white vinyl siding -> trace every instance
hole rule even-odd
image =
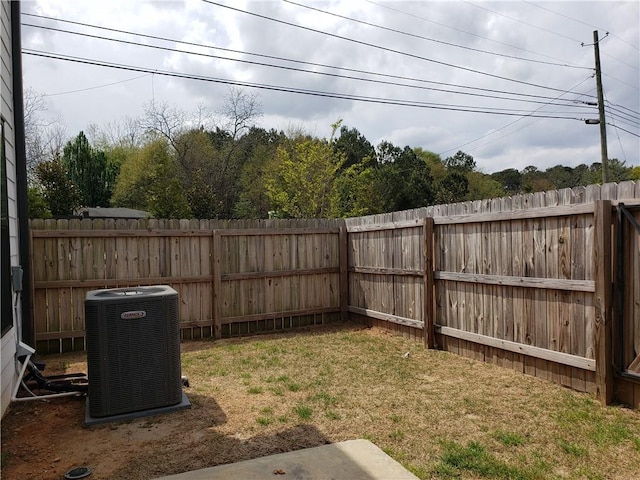
[[[0,255],[9,257],[11,265],[19,265],[18,248],[18,234],[15,149],[13,94],[13,76],[11,51],[11,9],[10,2],[1,1],[0,6],[0,15],[1,19],[0,30],[0,111],[5,120],[5,143],[8,207],[9,230],[10,234],[9,245],[9,251],[2,251]],[[17,376],[14,361],[16,340],[15,327],[11,327],[2,337],[0,341],[1,378],[0,415],[4,414],[10,402],[12,390],[17,380]],[[13,326],[19,319],[14,317]],[[3,285],[7,284],[3,278]]]

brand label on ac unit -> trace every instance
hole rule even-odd
[[[123,319],[127,320],[132,319],[138,319],[146,317],[146,311],[139,310],[137,311],[128,311],[121,313],[120,317]]]

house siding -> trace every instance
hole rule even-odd
[[[11,265],[19,265],[17,198],[16,179],[15,133],[15,123],[13,103],[13,77],[11,31],[11,3],[3,1],[0,4],[0,56],[1,60],[0,83],[0,111],[5,120],[5,139],[8,209],[10,240],[8,252],[2,251],[0,255],[9,255]],[[19,308],[14,312],[13,325],[0,339],[1,380],[0,415],[4,414],[11,400],[12,390],[18,380],[14,360],[16,344],[16,323],[20,318],[20,312]],[[2,285],[6,285],[4,278]]]

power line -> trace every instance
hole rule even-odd
[[[392,75],[307,62],[223,48],[206,44],[199,44],[161,37],[105,27],[67,20],[30,14],[25,15],[89,27],[108,31],[158,40],[214,49],[278,60],[353,72],[386,78],[398,79],[479,91],[546,100],[555,98],[546,96],[520,93],[507,91],[424,80],[415,78]],[[371,82],[403,86],[409,88],[414,88],[483,97],[517,101],[526,101],[530,103],[547,103],[530,100],[512,99],[504,97],[486,94],[469,93],[446,89],[422,87],[394,82],[386,82],[343,75],[312,71],[290,67],[234,58],[188,51],[172,48],[145,44],[84,33],[22,22],[24,26],[43,29],[133,45],[219,59],[243,63],[315,74]],[[570,103],[583,103],[589,105],[589,102],[574,100]],[[580,96],[585,94],[576,94]]]
[[[543,89],[560,92],[563,90],[555,88],[502,76],[436,60],[430,58],[408,53],[374,44],[331,33],[308,27],[303,26],[290,22],[274,18],[222,4],[209,0],[201,0],[201,1],[212,5],[231,10],[293,27],[335,38],[396,54],[445,66],[489,77]]]
[[[513,110],[507,109],[494,109],[490,107],[480,107],[460,105],[454,105],[367,96],[330,92],[241,81],[175,72],[161,71],[148,68],[65,55],[29,49],[23,49],[23,54],[83,64],[165,76],[252,88],[320,97],[348,100],[378,104],[404,106],[449,111],[511,116],[522,116],[523,112],[517,113]],[[565,115],[547,115],[523,114],[532,117],[583,121],[582,118],[567,116],[571,115],[579,115],[579,112],[566,112]]]
[[[609,103],[605,101],[605,107],[610,111],[611,111],[613,115],[628,122],[631,122],[635,124],[640,125],[640,119],[634,117],[611,107]]]
[[[619,134],[618,130],[616,129],[615,131],[625,162],[627,161],[626,154],[621,140]],[[613,120],[611,113],[611,111],[609,111],[609,118]],[[606,100],[606,94],[604,94],[605,102]],[[613,121],[612,124],[613,126]]]
[[[616,129],[625,132],[634,136],[640,138],[640,134],[629,131],[618,126],[613,124],[607,123],[607,125],[611,126]]]
[[[371,4],[411,17],[449,29],[488,41],[493,43],[536,55],[545,58],[561,62],[570,63],[563,60],[544,54],[526,49],[518,46],[503,42],[455,27],[448,25],[420,16],[383,4],[378,3],[371,0],[364,0]],[[574,67],[579,65],[573,64]]]
[[[454,90],[404,84],[400,84],[396,82],[376,80],[324,72],[311,71],[297,68],[251,61],[202,53],[155,45],[151,45],[119,39],[109,38],[101,36],[51,27],[30,24],[22,21],[22,26],[37,28],[102,40],[131,45],[185,54],[225,60],[247,64],[262,66],[317,75],[388,85],[417,89],[449,93],[486,98],[493,98],[508,101],[514,101],[539,104],[542,103],[546,105],[549,102],[520,98],[512,98],[496,95],[461,92]],[[578,108],[590,108],[588,102],[579,101],[575,100],[565,104],[556,104],[562,106],[574,106]]]
[[[607,76],[607,77],[619,82],[636,90],[640,90],[637,85],[630,84],[613,76],[606,73],[601,73],[601,75]],[[609,37],[610,36],[610,32],[606,32],[605,36],[601,39],[598,42],[598,46],[604,39]],[[589,46],[593,46],[594,44],[593,43],[589,44],[585,44],[584,42],[580,42],[582,47]],[[617,60],[622,63],[635,69],[638,70],[637,68],[633,67],[630,65],[625,63],[620,60]],[[602,53],[605,55],[607,54]],[[615,60],[615,57],[611,57],[614,58]]]
[[[573,41],[579,44],[581,43],[580,40],[575,39],[561,34],[552,30],[537,26],[521,20],[501,13],[479,5],[473,3],[467,0],[459,0],[472,6],[489,12],[507,19],[526,25],[531,27],[557,36],[566,39]]]
[[[527,0],[522,0],[526,3],[537,8],[545,10],[549,12],[568,19],[586,26],[600,30],[608,31],[606,29],[600,28],[596,26],[582,21],[570,16],[553,10]],[[619,37],[614,34],[611,35],[616,38],[622,42],[635,49],[640,51],[639,47],[632,44]]]
[[[477,8],[479,8],[494,14],[508,19],[531,27],[578,43],[582,44],[583,42],[573,38],[561,34],[555,31],[534,25],[516,18],[495,11],[475,4],[467,0],[459,0]],[[607,54],[603,51],[603,55],[607,56],[614,59],[623,64],[633,69],[638,70],[638,68],[627,63],[613,56]]]
[[[603,76],[607,76],[606,77],[616,81],[636,90],[640,91],[640,87],[639,87],[636,85],[631,84],[612,76],[606,73],[602,73]]]
[[[597,30],[603,30],[607,32],[607,34],[619,39],[631,46],[634,45],[629,44],[615,35],[609,33],[608,29],[599,29],[599,28],[581,21],[577,20],[572,17],[563,14],[541,6],[525,0],[525,2],[533,6],[547,11],[560,16],[591,27]],[[628,67],[637,71],[640,70],[639,68],[624,61],[612,55],[602,52],[604,56],[609,57],[623,64]],[[639,48],[634,47],[637,51]]]
[[[50,27],[46,27],[38,25],[33,25],[24,23],[25,25],[34,27],[54,30],[74,34],[87,36],[104,40],[117,41],[124,43],[128,43],[140,46],[155,48],[159,48],[174,51],[190,54],[201,55],[206,55],[195,52],[191,52],[163,47],[153,46],[120,40],[112,39],[100,36],[96,36],[77,32],[72,32],[67,30],[57,29]],[[488,95],[481,95],[475,94],[475,96],[480,96],[486,98],[498,98],[504,100],[514,100],[523,101],[518,99],[513,99]],[[635,120],[624,117],[616,117],[616,118],[623,123],[633,127],[636,127],[623,120],[633,121]],[[433,90],[444,91],[449,93],[466,94],[465,92],[459,92],[450,90],[438,89]],[[363,79],[355,77],[350,77],[335,75],[340,77],[366,81],[372,81],[369,79]],[[221,57],[208,55],[210,57],[237,61],[237,59],[230,59],[226,57]],[[157,37],[158,39],[175,42],[179,42],[178,40],[168,39],[161,37]],[[119,32],[134,35],[145,35],[119,30]],[[83,25],[95,28],[107,28],[86,24]],[[321,72],[310,72],[305,70],[301,70],[297,70],[307,73],[323,73]],[[57,19],[51,19],[72,23],[81,23],[79,22],[74,22]],[[529,103],[541,103],[548,104],[551,102],[537,102],[533,101]],[[248,62],[251,63],[256,63],[260,65],[272,66],[274,65],[262,64],[255,62]],[[402,85],[411,88],[416,88],[414,85]],[[79,91],[88,90],[94,88],[100,88],[98,87],[91,87],[91,88],[79,90]],[[520,95],[513,92],[506,92],[507,94]],[[505,113],[508,109],[500,109]],[[73,93],[77,91],[73,91],[71,92],[61,92],[64,93]],[[374,75],[376,74],[372,72],[365,72]],[[377,82],[380,83],[390,83],[388,82]],[[283,66],[273,66],[279,68]],[[471,107],[476,109],[481,107]],[[195,44],[194,45],[202,46],[203,45]],[[452,107],[456,105],[448,105]],[[448,104],[441,104],[446,106]],[[210,48],[216,48],[215,46]],[[467,88],[473,88],[472,86]],[[566,103],[564,106],[568,106]],[[558,98],[557,96],[554,100]]]
[[[634,70],[639,71],[640,71],[640,68],[631,64],[628,63],[608,53],[603,51],[603,55],[617,61],[622,64]],[[616,77],[612,77],[610,78],[614,78]]]
[[[615,120],[618,124],[622,124],[627,126],[633,129],[636,129],[640,130],[640,125],[638,124],[633,124],[625,121],[614,115],[611,115],[607,117],[611,119],[611,120]]]
[[[495,11],[475,4],[469,1],[465,0],[459,0],[465,3],[503,17],[529,26],[536,29],[541,30],[554,35],[579,43],[584,46],[584,42],[580,42],[579,40],[557,33],[557,32],[540,27],[521,20]],[[623,61],[604,52],[603,51],[603,55],[610,57],[627,66],[633,69],[638,70],[638,68]],[[640,90],[637,86],[629,84],[617,78],[610,75],[604,74],[609,77],[621,83],[637,90]]]
[[[449,152],[460,149],[477,141],[490,136],[511,126],[523,120],[528,117],[524,116],[511,122],[488,133],[456,147],[444,151],[438,154],[441,156]],[[555,98],[557,99],[583,84],[593,77],[589,76],[574,86],[569,89],[564,93]],[[512,134],[526,127],[526,125],[518,129],[475,148],[480,148]],[[534,113],[542,109],[545,105],[544,105],[530,113]],[[538,120],[536,119],[529,123],[530,124]],[[550,101],[547,105],[551,105]]]
[[[629,120],[612,113],[610,113],[610,118],[617,120],[619,124],[620,123],[624,124],[632,128],[640,129],[640,122],[629,121]],[[605,108],[607,108],[606,105]]]
[[[609,102],[605,100],[605,105],[609,110],[613,112],[620,117],[636,123],[640,123],[640,116],[636,114],[629,113],[614,106]]]
[[[471,151],[476,150],[496,142],[497,141],[510,136],[515,133],[526,128],[537,121],[539,120],[537,119],[526,125],[524,125],[517,129],[513,131],[475,147]],[[612,126],[615,128],[626,132],[636,136],[640,136],[614,125],[608,123],[606,124]],[[490,132],[487,136],[491,134]],[[514,123],[516,122],[511,122]],[[446,150],[449,151],[451,150]]]
[[[149,76],[149,74],[146,74],[138,76],[132,78],[120,81],[110,83],[81,89],[62,92],[55,93],[51,94],[43,94],[42,97],[49,97],[69,94],[82,92],[102,88],[128,82]]]
[[[640,112],[633,110],[619,104],[614,103],[609,101],[605,102],[610,105],[612,105],[616,107],[620,107],[621,109],[626,110],[632,114],[640,119]]]
[[[531,59],[495,52],[488,51],[449,42],[411,33],[375,24],[365,21],[349,17],[324,10],[295,2],[290,0],[283,0],[284,2],[314,11],[322,13],[357,23],[406,36],[458,48],[480,53],[524,61],[548,65],[579,69],[592,70],[592,67],[577,66],[564,63],[558,63]]]
[[[627,160],[627,155],[622,144],[622,140],[620,138],[620,133],[617,128],[614,127],[615,133],[616,131],[616,136],[618,140],[618,144],[620,144],[620,149],[622,152],[622,158],[623,156],[625,163]],[[613,115],[611,115],[611,111],[609,111],[609,118],[611,119],[611,123],[613,126]],[[606,102],[607,97],[605,93],[604,96]]]

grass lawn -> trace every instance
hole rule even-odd
[[[109,440],[128,436],[129,453],[123,453],[121,464],[113,466],[113,478],[146,478],[349,439],[367,438],[422,479],[640,479],[640,412],[618,407],[604,407],[590,395],[583,394],[522,374],[439,351],[427,351],[419,343],[378,330],[349,325],[345,327],[316,328],[295,333],[230,340],[183,343],[182,372],[189,377],[190,388],[186,390],[193,406],[190,410],[119,424],[92,428],[86,435],[96,434],[107,450]],[[83,370],[83,357],[77,353],[45,357],[51,369]],[[7,468],[21,460],[8,450]],[[155,433],[137,440],[136,429]],[[95,469],[95,478],[101,478],[99,469]],[[3,428],[3,455],[6,446]]]

